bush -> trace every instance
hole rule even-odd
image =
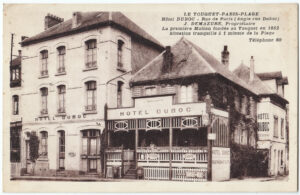
[[[258,150],[252,147],[245,146],[236,144],[232,144],[231,151],[231,177],[234,178],[240,178],[244,176],[253,176],[258,177],[267,176],[268,172],[268,151],[266,150]]]

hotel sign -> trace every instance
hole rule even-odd
[[[163,117],[186,116],[198,115],[202,115],[206,114],[206,110],[205,103],[201,102],[201,103],[177,104],[172,104],[172,97],[157,97],[137,99],[135,101],[135,107],[128,108],[114,109],[108,109],[108,120],[129,119],[148,118]]]

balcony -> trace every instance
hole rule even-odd
[[[64,114],[65,112],[65,108],[58,108],[58,114]]]
[[[95,105],[88,105],[86,106],[85,107],[85,111],[88,112],[96,112],[97,106]]]
[[[11,88],[16,87],[20,87],[21,85],[21,79],[17,79],[15,80],[11,80],[10,82],[10,86]]]
[[[48,77],[48,70],[42,70],[40,73],[40,78],[43,78]]]
[[[42,109],[40,113],[42,114],[40,115],[47,115],[48,114],[48,110],[46,109]]]
[[[85,67],[86,68],[82,71],[86,71],[93,70],[97,69],[97,61],[92,61],[94,62],[86,62]]]

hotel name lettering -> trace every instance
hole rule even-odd
[[[86,118],[86,114],[75,114],[73,115],[66,115],[58,116],[60,115],[56,116],[40,116],[36,118],[35,117],[35,122],[42,121],[48,121],[63,120],[72,120],[79,119],[77,120],[84,119]]]
[[[162,109],[148,110],[140,110],[126,111],[122,111],[118,114],[121,116],[146,116],[150,114],[153,114],[153,112],[158,115],[166,115],[172,113],[172,114],[179,113],[177,114],[183,113],[187,113],[191,112],[192,108],[190,107],[188,107],[184,108],[181,107],[177,108],[166,108]]]

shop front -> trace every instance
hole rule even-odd
[[[212,158],[208,159],[213,147],[219,147],[228,146],[229,135],[227,125],[228,112],[211,108],[211,112],[207,112],[207,104],[202,102],[183,104],[172,104],[172,96],[164,96],[158,97],[140,98],[135,100],[135,107],[131,108],[112,109],[108,109],[108,119],[107,123],[108,137],[108,147],[105,152],[105,163],[106,177],[129,178],[134,178],[150,180],[198,181],[207,181],[208,175],[208,170],[211,170]],[[213,137],[212,141],[208,140],[208,137]]]

